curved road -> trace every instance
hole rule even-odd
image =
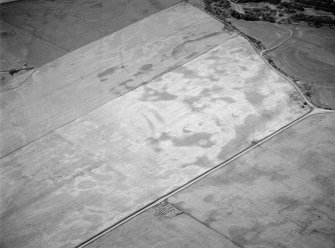
[[[267,49],[260,52],[260,55],[264,62],[272,68],[279,72],[286,80],[290,82],[293,87],[297,90],[307,104],[313,109],[319,109],[314,104],[309,101],[298,86],[288,77],[272,66],[264,56],[265,53],[276,49],[281,46],[289,40],[290,40],[293,35],[293,31],[292,30],[281,26],[276,23],[274,25],[281,28],[286,30],[289,31],[290,35],[284,40],[278,44],[272,47]]]
[[[276,49],[282,45],[290,39],[291,39],[292,35],[293,37],[293,32],[292,30],[281,26],[276,23],[274,25],[278,27],[286,30],[289,31],[290,34],[289,35],[287,38],[278,44],[268,49],[264,50],[259,54],[263,57],[263,54],[266,52],[268,52]]]

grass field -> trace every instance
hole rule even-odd
[[[270,55],[278,67],[286,73],[298,80],[306,82],[312,82],[313,88],[312,99],[318,106],[328,106],[335,109],[335,29],[330,29],[325,27],[319,28],[314,28],[306,26],[289,26],[294,32],[293,36],[289,41],[279,48],[270,53]]]
[[[240,31],[245,34],[254,38],[262,43],[266,49],[273,47],[278,44],[289,36],[289,32],[286,30],[274,25],[274,24],[267,22],[259,21],[249,22],[251,21],[239,20],[234,18],[230,18],[229,20],[232,24],[234,26]]]

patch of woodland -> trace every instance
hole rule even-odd
[[[274,23],[274,22],[285,23],[299,23],[304,22],[312,26],[319,27],[323,26],[334,27],[335,25],[335,2],[332,0],[293,0],[289,1],[285,0],[214,0],[203,0],[206,10],[220,19],[232,17],[238,19],[242,19],[248,21],[264,21]],[[243,13],[239,12],[232,8],[231,3],[238,3],[243,9]],[[259,4],[250,6],[249,3],[254,3]],[[319,14],[320,10],[323,14]]]

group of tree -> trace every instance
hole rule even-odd
[[[335,2],[332,0],[316,0],[318,1],[312,0],[295,0],[293,4],[298,5],[305,8],[312,8],[317,10],[321,10],[334,13],[335,15]]]
[[[290,11],[291,10],[295,10],[304,11],[304,7],[301,6],[301,5],[293,3],[294,2],[281,2],[278,6],[278,8],[285,8]]]
[[[335,4],[334,0],[292,0],[289,2],[278,0],[234,0],[238,3],[258,3],[262,2],[267,3],[278,5],[278,7],[282,8],[286,8],[291,14],[293,9],[294,10],[304,11],[305,8],[312,8],[317,10],[321,10],[331,12],[335,14]]]
[[[292,15],[290,18],[291,21],[301,22],[302,21],[308,23],[309,25],[313,25],[317,27],[320,27],[324,25],[331,27],[335,26],[335,20],[328,16],[318,16],[306,15],[302,13],[300,13],[298,14]]]
[[[206,7],[215,6],[213,5],[218,6],[224,8],[228,8],[230,7],[230,3],[229,0],[205,0],[203,1],[205,6]]]
[[[279,16],[283,16],[285,14],[291,14],[290,19],[289,17],[288,22],[300,22],[302,21],[314,26],[319,27],[324,25],[333,26],[335,25],[335,20],[329,16],[325,16],[307,15],[302,13],[306,8],[310,8],[321,9],[327,11],[331,11],[335,14],[335,0],[291,0],[290,2],[278,0],[234,0],[234,2],[239,3],[248,3],[252,2],[256,3],[263,2],[269,3],[277,5],[277,10],[273,10],[266,6],[261,8],[244,8],[244,13],[237,12],[231,8],[229,0],[204,0],[205,5],[205,9],[210,12],[221,18],[224,18],[229,16],[233,17],[237,19],[242,19],[248,21],[257,21],[261,20],[271,22],[275,22],[276,20],[277,11],[280,10],[279,12]]]
[[[246,14],[240,13],[234,10],[231,10],[231,16],[237,19],[241,19],[249,21],[256,21],[260,20],[259,16],[258,15],[253,13],[254,14]]]
[[[226,17],[227,13],[229,12],[230,4],[229,0],[204,0],[205,8],[208,12],[212,13],[217,16],[220,17]]]
[[[275,10],[274,12],[270,11],[267,10],[269,9],[245,9],[245,13],[240,13],[234,10],[231,10],[230,15],[231,13],[231,16],[237,19],[242,19],[248,21],[257,21],[261,20],[271,22],[275,22]]]
[[[276,4],[276,5],[280,3],[282,1],[280,0],[238,0],[235,2],[240,3],[258,3],[263,2],[265,3]]]

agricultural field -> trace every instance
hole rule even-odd
[[[1,61],[0,66],[1,66],[0,83],[4,84],[18,75],[22,74],[32,68],[37,68],[74,50],[110,34],[144,18],[174,5],[180,2],[179,0],[138,0],[124,1],[120,0],[108,1],[104,0],[90,1],[73,0],[71,1],[38,1],[30,0],[10,1],[2,0],[1,3],[0,19],[1,45],[0,57]]]
[[[17,76],[34,68],[42,65],[56,58],[58,58],[66,54],[66,50],[49,43],[25,32],[18,28],[12,26],[0,19],[0,25],[1,35],[0,39],[1,43],[0,57],[1,79],[1,85],[5,84],[10,80]]]
[[[92,62],[89,53],[96,54],[109,46],[112,55],[120,51],[114,44],[127,29],[69,54],[41,68],[32,78],[43,79],[61,78],[73,84],[85,75],[88,82],[95,80],[82,91],[62,91],[54,96],[50,86],[42,87],[44,81],[27,81],[21,87],[7,90],[8,100],[2,121],[9,120],[2,127],[2,133],[8,133],[8,137],[24,137],[15,144],[16,150],[6,150],[0,161],[2,198],[2,228],[4,246],[21,247],[73,247],[125,218],[151,202],[183,185],[241,152],[252,147],[270,135],[310,112],[310,108],[289,82],[265,63],[244,38],[223,28],[224,26],[201,11],[189,5],[182,4],[168,9],[129,27],[130,30],[141,30],[140,36],[135,36],[126,43],[120,43],[133,49],[133,43],[141,37],[151,37],[154,29],[158,38],[161,31],[157,20],[179,24],[169,25],[171,33],[170,39],[175,42],[193,34],[193,38],[176,46],[174,42],[167,54],[178,56],[191,52],[183,64],[171,69],[171,63],[160,63],[160,70],[154,70],[155,63],[149,63],[144,58],[135,60],[129,52],[129,59],[121,61],[120,56],[116,63],[126,68],[139,67],[139,76],[148,72],[152,79],[142,85],[129,80],[121,84],[115,84],[113,72],[122,68],[111,68],[111,61],[105,66],[99,65],[99,71],[84,66],[85,60]],[[64,66],[77,57],[81,58],[76,79],[72,74],[64,74]],[[48,132],[31,134],[34,129],[25,129],[30,122],[36,122],[38,127],[53,127]],[[27,98],[30,88],[36,91],[41,86],[41,94]],[[92,110],[92,102],[85,99],[94,99],[101,105]],[[109,88],[101,95],[102,85],[109,81]],[[208,23],[215,29],[218,24],[220,32],[208,31]],[[193,55],[197,47],[203,49],[201,54]],[[99,101],[103,96],[108,99],[107,104]],[[39,110],[32,108],[33,104],[41,106]],[[201,32],[201,26],[206,27],[206,33]],[[183,16],[177,22],[175,16]],[[84,99],[87,90],[91,94]],[[56,120],[61,126],[53,126]],[[84,67],[86,75],[79,69]],[[26,134],[32,140],[24,139]],[[217,46],[206,47],[209,43]],[[80,111],[81,115],[73,119]],[[101,94],[93,94],[95,90]],[[64,117],[72,117],[65,121]],[[66,85],[60,88],[66,90]],[[63,102],[68,104],[65,108]]]
[[[67,1],[42,1],[26,0],[24,1],[12,2],[2,6],[1,13],[1,19],[5,22],[49,43],[53,44],[68,51],[71,51],[101,38],[157,12],[172,6],[180,2],[179,0],[136,0],[124,1],[120,0],[112,1],[101,0],[83,1],[79,0]]]
[[[233,35],[222,30],[224,25],[195,8],[178,8],[178,11],[166,11],[151,16],[101,39],[85,46],[22,76],[22,80],[13,79],[0,86],[1,98],[1,125],[0,129],[3,141],[0,145],[0,154],[3,156],[41,137],[59,127],[128,92],[179,66],[218,45],[224,40]]]
[[[239,247],[296,247],[313,248],[317,247],[330,248],[334,247],[335,243],[333,235],[335,225],[334,214],[335,195],[334,186],[335,167],[333,163],[335,159],[335,125],[335,113],[312,115],[286,130],[266,143],[259,146],[236,160],[225,167],[221,168],[206,178],[167,199],[170,204],[184,214],[192,217],[234,243]]]
[[[335,117],[334,113],[312,115],[232,162],[193,184],[166,198],[163,202],[148,209],[121,225],[114,228],[87,244],[86,248],[147,247],[162,247],[166,248],[188,246],[198,248],[208,247],[213,248],[221,247],[230,248],[253,247],[263,247],[272,248],[279,247],[330,248],[334,247],[335,242],[331,234],[335,227],[334,214],[334,194],[333,177],[335,169],[332,163],[335,159],[334,123]]]

